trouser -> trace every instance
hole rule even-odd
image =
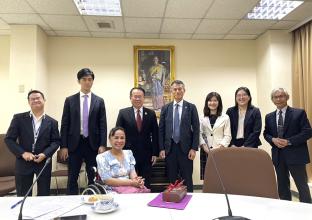
[[[283,151],[282,153],[280,150],[278,163],[275,166],[277,176],[278,188],[279,195],[280,199],[287,200],[291,200],[290,182],[289,177],[289,173],[290,173],[294,180],[294,181],[299,193],[299,201],[307,203],[311,203],[311,196],[308,184],[307,183],[308,178],[307,180],[306,166],[304,165],[294,165],[286,164],[285,157],[284,159]]]
[[[89,143],[89,139],[82,136],[80,136],[80,140],[78,146],[74,152],[69,152],[68,165],[68,173],[67,194],[70,195],[77,195],[79,191],[78,188],[78,179],[82,163],[84,161],[86,165],[86,170],[88,178],[88,184],[93,184],[94,182],[95,172],[93,171],[93,167],[97,167],[96,159],[97,153],[97,151],[94,151],[91,147]]]
[[[180,176],[184,181],[184,185],[188,186],[187,187],[187,191],[189,192],[193,192],[193,182],[192,178],[193,170],[193,161],[189,159],[188,158],[188,153],[186,154],[182,151],[180,143],[176,144],[173,140],[171,146],[171,150],[169,153],[166,157],[167,174],[170,183],[174,183],[179,177]]]

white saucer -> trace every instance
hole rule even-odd
[[[115,211],[119,208],[119,204],[117,203],[113,203],[111,208],[109,209],[103,209],[105,210],[101,209],[96,209],[95,206],[92,206],[91,208],[94,212],[99,213],[103,213],[101,214],[105,213],[109,213]]]

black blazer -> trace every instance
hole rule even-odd
[[[308,148],[307,147],[307,140],[312,137],[312,130],[308,119],[306,113],[303,109],[299,109],[288,107],[287,108],[284,123],[284,138],[290,140],[291,145],[284,148],[280,149],[274,145],[271,138],[278,137],[277,132],[276,111],[270,113],[266,115],[265,120],[264,138],[269,142],[272,147],[272,159],[274,164],[278,164],[278,155],[280,151],[283,151],[285,158],[287,164],[296,164],[300,165],[310,163]]]
[[[70,152],[74,152],[78,145],[80,137],[80,121],[81,123],[80,114],[80,94],[79,92],[76,94],[66,98],[63,111],[61,127],[61,147],[67,147]],[[107,126],[105,105],[103,99],[99,97],[92,93],[91,96],[91,102],[89,112],[89,119],[88,123],[89,129],[89,141],[90,145],[93,150],[98,150],[99,146],[107,146]]]
[[[151,156],[158,156],[159,152],[158,143],[158,128],[157,119],[154,111],[143,107],[143,118],[141,132],[138,131],[136,124],[135,116],[133,107],[129,107],[120,110],[117,119],[116,126],[124,127],[126,135],[126,140],[125,149],[129,149],[133,151],[135,158],[146,159],[150,162]]]
[[[196,106],[184,100],[183,101],[183,106],[180,125],[180,142],[182,150],[187,155],[190,149],[198,150],[199,142],[199,135],[200,131],[199,126],[199,120]],[[159,128],[159,142],[160,150],[165,150],[167,155],[171,149],[171,145],[173,130],[173,102],[167,104],[162,108],[160,117]]]
[[[32,121],[32,117],[30,117],[30,111],[21,113],[14,115],[7,133],[5,138],[5,142],[10,150],[16,157],[16,165],[15,169],[17,174],[25,174],[25,175],[33,173],[37,168],[37,170],[42,168],[45,162],[45,160],[39,164],[32,162],[28,162],[23,159],[22,154],[25,152],[32,152],[32,145],[34,142],[34,137]],[[47,157],[51,157],[58,148],[60,143],[59,133],[58,126],[58,122],[52,118],[47,115],[46,114],[44,119],[43,117],[35,148],[35,154],[44,153]],[[48,168],[46,172],[51,172],[51,163],[49,163],[50,169]]]
[[[242,146],[257,148],[260,144],[261,146],[261,142],[259,138],[261,131],[262,125],[261,114],[259,108],[252,106],[251,106],[247,108],[247,109],[244,122],[244,145]],[[233,145],[237,146],[237,139],[236,139],[238,127],[239,113],[238,107],[234,106],[234,107],[229,108],[226,113],[227,114],[229,115],[231,124],[231,131],[232,139],[230,145],[230,146]]]

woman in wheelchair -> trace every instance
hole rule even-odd
[[[110,130],[109,139],[112,149],[98,155],[97,154],[96,162],[97,160],[98,173],[102,181],[105,185],[106,190],[110,191],[114,191],[118,193],[138,193],[151,191],[144,186],[144,180],[142,177],[138,176],[135,170],[135,159],[131,150],[123,150],[125,143],[126,138],[124,129],[121,127],[116,127]]]

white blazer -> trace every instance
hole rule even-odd
[[[199,136],[200,141],[200,145],[205,144],[205,143],[202,137],[202,133],[204,133],[207,137],[208,142],[208,146],[214,148],[221,144],[225,147],[228,147],[230,143],[231,139],[231,132],[230,119],[228,115],[227,114],[223,114],[217,118],[213,128],[211,128],[209,117],[205,116],[200,118],[200,138]]]

